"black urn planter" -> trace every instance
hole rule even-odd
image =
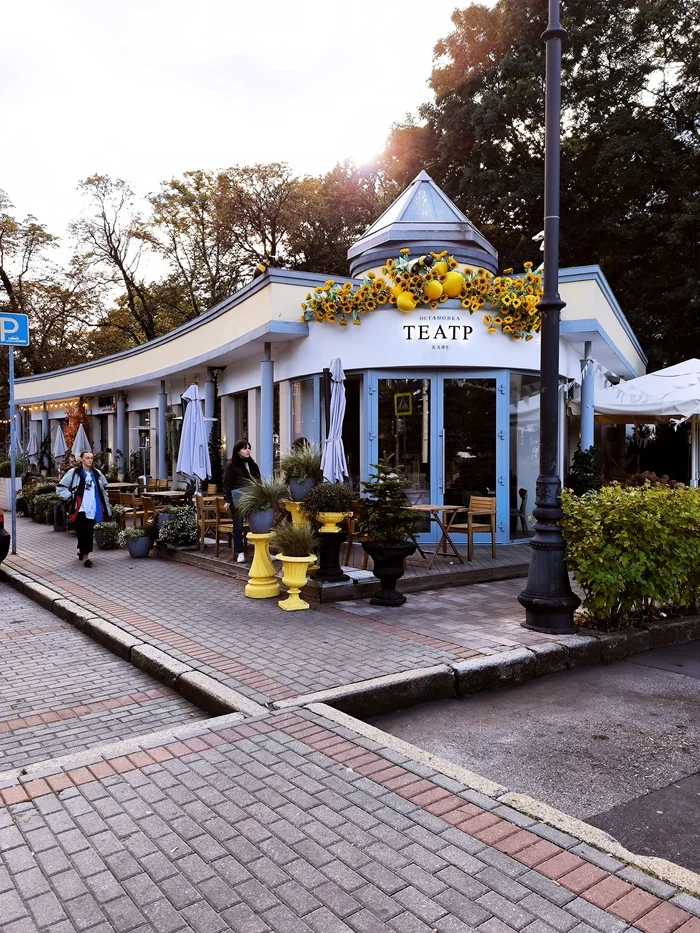
[[[319,555],[318,568],[313,575],[314,579],[322,583],[335,583],[349,581],[350,577],[342,571],[340,563],[340,548],[347,538],[347,534],[343,532],[325,532],[319,534]]]
[[[386,543],[370,541],[362,543],[362,548],[373,558],[373,573],[380,580],[381,586],[380,590],[370,599],[370,603],[376,605],[397,607],[403,605],[407,597],[396,590],[396,582],[404,575],[404,560],[415,552],[417,546],[413,543]]]

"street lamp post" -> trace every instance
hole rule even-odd
[[[527,585],[518,598],[527,611],[524,627],[545,633],[566,634],[576,632],[572,615],[581,602],[571,589],[565,562],[565,544],[559,523],[562,518],[558,456],[559,434],[559,331],[560,313],[565,304],[560,298],[558,281],[559,257],[560,125],[561,95],[561,43],[566,34],[559,21],[559,0],[549,0],[549,23],[542,37],[546,44],[544,248],[544,270],[543,295],[539,304],[542,320],[541,337],[540,396],[540,466],[533,513],[536,520]]]

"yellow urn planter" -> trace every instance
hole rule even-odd
[[[287,556],[283,554],[277,555],[283,566],[282,575],[282,582],[289,592],[286,599],[278,601],[278,606],[284,610],[291,611],[309,609],[309,603],[300,598],[299,591],[306,584],[308,567],[316,561],[313,555],[299,557]]]
[[[340,522],[347,517],[353,516],[350,510],[349,512],[321,512],[313,514],[315,519],[322,526],[318,529],[320,533],[339,533],[342,529],[338,527]]]

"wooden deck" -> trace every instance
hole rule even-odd
[[[527,576],[530,552],[529,541],[514,544],[498,545],[496,558],[492,558],[490,545],[475,547],[472,562],[466,561],[466,547],[458,548],[465,561],[461,565],[455,558],[437,557],[428,571],[428,561],[416,554],[407,561],[405,574],[399,585],[402,592],[412,592],[488,582]],[[351,578],[351,582],[321,585],[311,579],[302,592],[307,599],[316,602],[326,602],[369,597],[378,589],[378,582],[371,572],[372,560],[368,562],[368,570],[362,571],[364,552],[359,544],[354,544],[349,564],[343,568]],[[214,555],[213,543],[205,542],[205,551],[191,550],[168,551],[158,546],[155,552],[162,558],[178,561],[243,581],[248,579],[249,563],[238,564],[233,561],[230,551],[222,547],[218,559]]]

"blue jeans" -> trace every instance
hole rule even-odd
[[[234,549],[237,554],[243,552],[243,536],[242,532],[243,524],[242,520],[235,509],[235,505],[237,498],[241,495],[241,490],[235,489],[231,491],[231,504],[233,524],[233,537]]]

